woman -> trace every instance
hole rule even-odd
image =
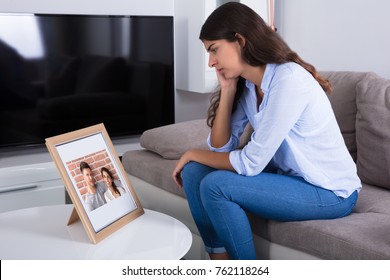
[[[248,211],[264,218],[282,221],[297,221],[315,219],[330,219],[343,217],[351,213],[356,203],[361,184],[356,172],[356,167],[346,147],[326,93],[331,91],[331,84],[317,73],[313,66],[305,62],[251,9],[240,3],[230,2],[219,7],[210,15],[202,27],[200,37],[209,55],[209,66],[216,69],[220,90],[212,99],[207,121],[211,131],[207,140],[211,151],[190,150],[181,157],[171,175],[179,186],[183,186],[193,216],[211,259],[256,259],[250,225],[244,212]],[[254,129],[251,140],[242,150],[236,150],[239,143],[239,138],[248,122]]]
[[[115,185],[119,183],[119,181],[114,182],[114,179],[112,174],[107,168],[103,167],[101,169],[101,174],[105,183],[107,187],[107,189],[105,193],[104,192],[104,196],[107,202],[109,202],[119,197],[126,192],[125,191],[121,186],[119,186]]]

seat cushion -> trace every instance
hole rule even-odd
[[[122,163],[124,168],[127,173],[137,177],[155,186],[172,193],[180,196],[185,197],[183,190],[178,187],[172,179],[171,175],[176,164],[177,160],[169,160],[165,159],[156,153],[146,150],[136,150],[132,151],[128,151],[122,155]]]

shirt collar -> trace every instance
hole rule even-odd
[[[276,64],[267,64],[264,73],[261,85],[261,90],[265,93],[266,91],[267,93],[269,88],[273,77],[276,71]]]
[[[267,64],[265,69],[261,85],[261,89],[264,93],[269,90],[268,89],[270,85],[272,78],[273,77],[276,70],[276,64]],[[245,84],[246,86],[249,90],[253,89],[254,85],[253,83],[247,80]]]

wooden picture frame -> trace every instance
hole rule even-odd
[[[136,218],[144,214],[144,210],[122,165],[106,130],[103,124],[96,125],[46,139],[46,145],[53,160],[60,174],[74,206],[68,225],[80,218],[87,234],[92,243],[97,243]],[[114,182],[117,191],[108,191],[107,183],[111,185],[110,180]]]

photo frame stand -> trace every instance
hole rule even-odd
[[[80,220],[80,218],[75,207],[73,207],[71,214],[67,223],[67,227],[68,226],[74,223],[79,220]]]

